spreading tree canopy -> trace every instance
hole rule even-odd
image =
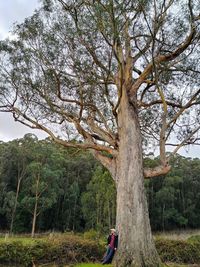
[[[200,104],[200,70],[199,57],[200,47],[199,43],[200,35],[200,2],[190,0],[160,0],[156,1],[140,0],[93,0],[59,0],[51,1],[45,0],[42,8],[34,13],[32,17],[25,19],[24,23],[15,26],[13,40],[2,41],[0,45],[0,87],[0,111],[12,112],[14,119],[32,128],[40,129],[48,133],[53,140],[65,146],[77,147],[91,150],[95,156],[110,172],[117,185],[117,227],[119,231],[120,242],[117,265],[122,266],[128,265],[137,266],[156,266],[159,262],[151,237],[144,192],[143,177],[151,177],[166,173],[170,170],[169,156],[166,152],[166,145],[171,145],[174,149],[170,156],[176,153],[181,147],[198,142]],[[142,159],[143,153],[153,147],[160,147],[160,165],[153,169],[143,169]]]

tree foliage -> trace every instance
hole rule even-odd
[[[165,144],[174,147],[174,154],[182,146],[198,142],[199,118],[199,49],[199,2],[190,0],[176,1],[172,0],[166,1],[161,0],[157,1],[90,1],[86,0],[74,1],[56,0],[58,1],[44,1],[43,7],[14,29],[15,39],[2,41],[0,58],[1,66],[0,76],[1,86],[1,111],[11,111],[15,119],[31,127],[44,130],[56,141],[64,145],[96,150],[96,157],[113,173],[113,166],[114,160],[118,153],[120,138],[118,132],[118,111],[123,90],[128,93],[130,102],[138,111],[144,147],[150,149],[156,146],[160,146],[161,164],[163,169],[169,164],[165,151]],[[169,171],[168,168],[163,170],[157,168],[154,172],[144,171],[145,176],[153,176]],[[113,161],[109,158],[105,155],[112,155]],[[109,153],[101,155],[101,151]],[[79,143],[73,142],[75,138]]]

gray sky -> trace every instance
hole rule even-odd
[[[33,14],[34,10],[40,5],[38,0],[0,0],[0,39],[3,39],[11,35],[10,31],[12,30],[13,24],[17,22],[20,23],[27,17]],[[21,138],[25,134],[30,132],[38,135],[39,138],[44,138],[47,136],[42,131],[36,130],[31,130],[30,128],[26,127],[19,123],[14,121],[11,114],[4,113],[0,113],[0,140],[7,141],[17,138]]]
[[[4,38],[8,36],[9,32],[12,28],[13,23],[18,22],[20,23],[23,22],[24,18],[30,16],[39,5],[39,1],[37,0],[0,0],[0,39]]]
[[[34,10],[40,6],[39,0],[0,0],[0,39],[3,39],[11,35],[10,30],[11,32],[12,27],[15,22],[21,23],[27,17],[33,14]],[[4,141],[8,141],[14,139],[23,137],[27,133],[32,133],[36,134],[40,138],[44,138],[47,136],[42,131],[36,130],[31,130],[30,128],[26,127],[18,122],[14,121],[11,114],[4,113],[0,113],[0,140]],[[199,146],[192,146],[186,149],[184,148],[179,151],[179,153],[187,157],[200,157],[200,151]]]

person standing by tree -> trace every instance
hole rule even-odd
[[[110,229],[111,233],[108,237],[107,242],[108,247],[105,255],[103,259],[102,265],[103,264],[107,264],[111,263],[116,250],[117,250],[118,242],[118,237],[117,233],[115,229]]]

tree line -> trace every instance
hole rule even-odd
[[[102,232],[107,230],[115,225],[116,211],[116,192],[115,185],[108,171],[98,163],[90,153],[74,148],[65,148],[53,143],[49,140],[38,140],[36,136],[28,134],[22,138],[7,142],[0,142],[0,230],[14,232],[31,232],[33,237],[35,232],[52,231],[83,231],[91,229],[95,229]],[[172,169],[169,174],[145,181],[146,192],[149,206],[151,226],[154,231],[167,230],[179,228],[200,228],[200,159],[196,158],[195,159],[187,158],[178,155],[171,160]],[[145,158],[145,164],[148,168],[157,166],[159,159],[155,159]]]

